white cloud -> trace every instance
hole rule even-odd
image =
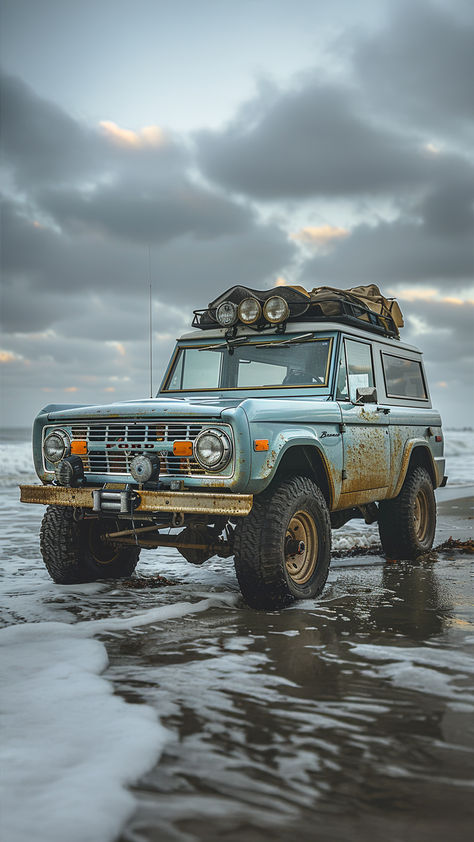
[[[349,236],[349,230],[341,227],[334,226],[327,224],[317,226],[305,226],[298,231],[290,235],[291,239],[302,243],[313,248],[321,249],[325,250],[337,241]]]
[[[168,141],[167,135],[160,127],[153,125],[143,127],[137,131],[120,127],[114,121],[101,121],[100,126],[106,138],[117,145],[122,146],[135,148],[152,147],[160,147],[165,145]]]
[[[20,361],[24,359],[22,355],[6,350],[0,350],[0,363],[5,365]]]

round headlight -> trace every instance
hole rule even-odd
[[[137,482],[141,484],[158,479],[160,468],[160,460],[156,454],[140,454],[133,458],[130,464],[130,472],[132,476]]]
[[[58,462],[70,453],[70,439],[66,432],[59,430],[55,430],[46,436],[44,441],[43,448],[44,455],[47,460],[53,463],[57,463]]]
[[[231,326],[235,324],[237,320],[237,307],[234,303],[227,301],[219,305],[216,312],[216,317],[219,324],[226,327]]]
[[[194,455],[199,464],[205,469],[209,471],[219,471],[229,464],[232,453],[232,447],[230,439],[224,432],[214,429],[205,429],[196,438],[194,446]]]
[[[289,317],[289,308],[287,302],[280,296],[272,296],[265,302],[264,309],[264,315],[267,321],[274,323],[278,323],[283,321]]]
[[[246,324],[251,324],[257,321],[261,315],[261,306],[258,300],[254,298],[245,298],[240,304],[238,308],[238,316],[241,321]]]

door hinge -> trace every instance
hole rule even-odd
[[[342,480],[346,480],[347,478],[347,473],[345,469],[343,469],[341,475]]]
[[[340,433],[344,433],[346,429],[346,427],[345,423],[341,422],[340,424],[339,422],[339,429]]]

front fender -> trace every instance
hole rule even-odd
[[[329,425],[325,424],[325,431],[327,441],[323,443],[316,429],[296,427],[270,431],[267,424],[264,430],[258,431],[258,425],[251,424],[251,442],[259,438],[265,438],[269,440],[269,450],[258,452],[252,451],[251,472],[248,489],[250,493],[257,494],[261,492],[270,484],[286,454],[293,448],[310,448],[318,453],[326,474],[332,500],[336,499],[340,492],[340,480],[342,469],[342,440],[338,425],[333,425],[333,429],[329,430]]]

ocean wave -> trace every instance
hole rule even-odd
[[[449,485],[465,485],[474,482],[474,431],[451,431],[444,432],[445,442],[446,472],[449,478]],[[0,442],[0,487],[13,486],[21,483],[37,481],[33,462],[31,442],[27,441],[22,442]]]
[[[470,455],[472,457],[474,453],[474,432],[470,431],[444,431],[445,449],[445,457],[448,459],[454,457]]]
[[[14,486],[20,483],[37,481],[33,460],[31,442],[22,442],[20,443],[0,443],[0,486],[4,487],[9,486]]]

